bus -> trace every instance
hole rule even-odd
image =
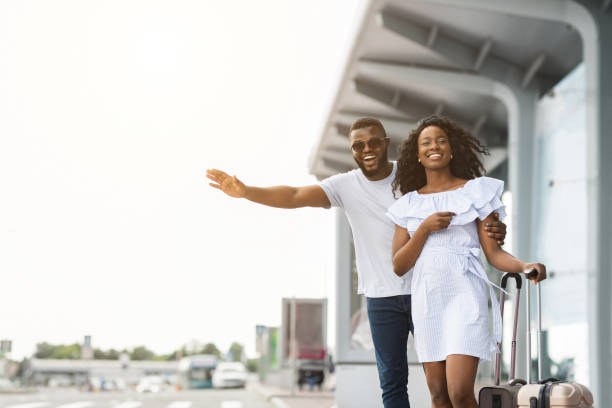
[[[212,388],[212,376],[214,371],[217,366],[218,362],[217,358],[213,355],[192,355],[181,359],[179,363],[179,383],[182,389],[191,389]]]

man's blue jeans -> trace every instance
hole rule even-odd
[[[411,314],[411,295],[401,295],[381,298],[367,298],[367,309],[375,351],[382,394],[383,403],[385,408],[410,408],[407,390],[408,375],[407,352],[407,343],[409,332],[413,332],[413,324]]]

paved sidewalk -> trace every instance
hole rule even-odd
[[[276,408],[330,408],[335,407],[335,400],[334,393],[330,391],[322,391],[316,390],[310,391],[304,390],[300,391],[296,389],[292,396],[291,390],[286,389],[271,385],[258,383],[251,383],[248,387],[260,394]]]

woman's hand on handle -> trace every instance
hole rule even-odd
[[[216,169],[209,169],[206,173],[206,177],[213,181],[209,185],[222,191],[231,197],[242,198],[246,197],[246,186],[235,176],[230,176],[224,172]]]
[[[429,232],[432,232],[444,229],[446,229],[449,225],[453,216],[457,214],[451,212],[439,212],[431,215],[424,220],[421,225],[424,228]]]
[[[540,263],[526,263],[524,269],[528,279],[532,281],[535,284],[547,278],[546,270],[546,266]]]

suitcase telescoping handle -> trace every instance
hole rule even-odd
[[[537,339],[537,364],[538,382],[542,381],[542,357],[541,334],[541,282],[536,285],[537,293],[536,303],[537,323],[537,329],[536,333]],[[526,301],[527,343],[527,350],[526,354],[527,364],[527,379],[528,383],[532,383],[531,364],[531,319],[530,300],[531,298],[529,285],[527,288]],[[528,280],[536,276],[537,276],[537,270],[533,268],[525,271]]]
[[[520,293],[522,286],[522,278],[520,274],[514,273],[507,273],[503,275],[501,282],[501,288],[506,290],[508,278],[514,278],[516,282],[516,294],[514,316],[513,330],[511,348],[511,365],[509,381],[513,381],[515,378],[516,354],[516,344],[518,320],[519,313]],[[500,350],[496,355],[495,378],[495,384],[500,385],[501,367],[501,344],[498,344]],[[501,290],[500,299],[500,312],[503,320],[505,297],[505,292]]]

